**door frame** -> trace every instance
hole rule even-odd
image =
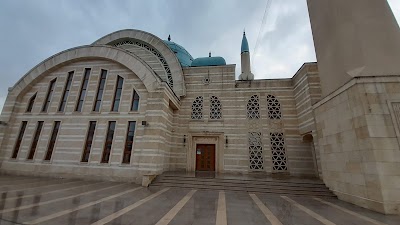
[[[224,133],[208,132],[204,132],[200,133],[188,133],[188,143],[186,147],[187,159],[186,170],[189,172],[196,172],[196,148],[197,144],[215,144],[215,172],[223,172],[224,164],[223,162],[225,146],[224,143],[225,140]]]

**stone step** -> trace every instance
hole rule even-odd
[[[302,195],[313,196],[336,197],[320,180],[301,179],[297,178],[278,179],[269,177],[254,178],[254,177],[229,176],[213,178],[211,177],[202,177],[186,176],[185,174],[177,175],[164,174],[157,177],[150,186],[185,188],[203,190],[217,190],[238,191],[242,191],[256,193],[272,193],[282,195]]]
[[[312,196],[335,197],[337,197],[330,192],[325,192],[305,191],[296,190],[296,191],[291,190],[260,188],[253,188],[249,187],[247,188],[231,186],[232,187],[226,186],[216,186],[200,185],[196,185],[184,184],[184,185],[168,183],[169,184],[152,184],[151,186],[156,187],[160,187],[183,188],[191,189],[204,190],[216,190],[235,191],[239,191],[237,192],[243,191],[251,193],[265,193],[274,194],[285,195]]]
[[[312,187],[290,186],[274,184],[268,185],[260,184],[244,183],[240,183],[218,182],[213,182],[191,181],[174,181],[172,180],[168,181],[162,180],[158,180],[154,182],[156,183],[154,184],[171,184],[184,186],[185,185],[190,185],[194,186],[196,185],[209,186],[228,187],[249,188],[269,189],[280,190],[302,191],[321,192],[329,192],[329,190],[325,187]]]
[[[280,178],[264,177],[260,178],[246,177],[237,176],[237,177],[232,176],[214,177],[196,177],[183,174],[184,175],[175,175],[163,174],[160,176],[164,178],[183,179],[192,179],[217,180],[248,181],[269,182],[289,183],[308,184],[314,184],[325,185],[322,180],[316,179],[305,179],[285,177]]]
[[[182,181],[187,182],[191,181],[194,182],[215,183],[239,184],[265,185],[270,186],[284,186],[303,187],[308,188],[306,187],[315,188],[325,188],[325,185],[322,183],[317,183],[311,184],[307,183],[289,182],[272,181],[254,180],[248,180],[226,179],[222,179],[214,178],[216,179],[208,178],[199,178],[189,177],[185,178],[181,177],[159,177],[157,180],[160,182],[178,182]]]

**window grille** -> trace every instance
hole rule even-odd
[[[259,119],[260,117],[260,111],[259,113],[260,108],[259,103],[259,99],[258,95],[254,95],[248,100],[247,107],[247,118],[252,119]]]
[[[215,96],[211,96],[210,99],[210,119],[220,119],[222,118],[222,114],[221,112],[222,108],[220,100]]]
[[[202,119],[203,115],[202,113],[203,109],[203,98],[202,96],[198,96],[193,102],[192,107],[192,111],[191,118],[194,119]]]
[[[249,132],[248,143],[249,141],[249,149],[250,169],[253,170],[263,170],[263,151],[261,137],[261,132]]]
[[[281,119],[282,116],[281,111],[281,107],[280,103],[276,97],[271,95],[268,95],[267,97],[267,101],[268,115],[269,119]]]
[[[287,169],[287,160],[285,147],[285,143],[283,135],[283,133],[270,133],[270,138],[272,155],[273,169],[275,171],[286,171]]]

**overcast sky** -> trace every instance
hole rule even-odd
[[[243,29],[245,28],[250,47],[252,59],[252,69],[256,79],[292,77],[304,62],[316,61],[307,9],[306,0],[273,0],[268,10],[265,24],[261,26],[267,0],[203,0],[199,1],[177,0],[122,0],[116,1],[104,0],[0,0],[0,78],[0,110],[2,109],[7,93],[7,89],[33,67],[50,56],[66,49],[82,45],[90,44],[102,36],[118,30],[130,28],[144,30],[164,39],[170,34],[173,41],[185,47],[195,57],[207,56],[210,50],[214,56],[223,56],[229,64],[237,64],[237,72],[240,65],[240,47]],[[399,22],[400,20],[400,0],[388,0]],[[261,27],[260,37],[255,51],[255,44]]]

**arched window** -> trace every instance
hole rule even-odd
[[[198,96],[193,102],[192,107],[192,111],[191,118],[194,119],[202,119],[203,113],[202,115],[203,107],[203,98],[202,96]]]
[[[259,103],[259,99],[258,95],[254,95],[248,100],[247,107],[247,118],[252,119],[258,119],[260,118],[260,114],[259,110],[260,108]]]
[[[137,92],[135,91],[137,90],[133,90],[133,93],[131,107],[131,111],[138,111],[140,98]]]
[[[283,133],[270,133],[270,138],[272,155],[273,169],[275,171],[286,171],[287,169],[287,160],[285,146],[285,141],[283,135]]]
[[[210,119],[221,119],[222,117],[221,108],[221,103],[217,96],[211,96],[210,99]]]
[[[249,132],[248,143],[249,141],[249,151],[250,169],[253,170],[263,170],[263,151],[261,139],[261,132]]]
[[[268,115],[269,119],[281,119],[282,116],[281,111],[281,107],[280,103],[276,97],[272,95],[268,95],[267,97],[267,101]]]

